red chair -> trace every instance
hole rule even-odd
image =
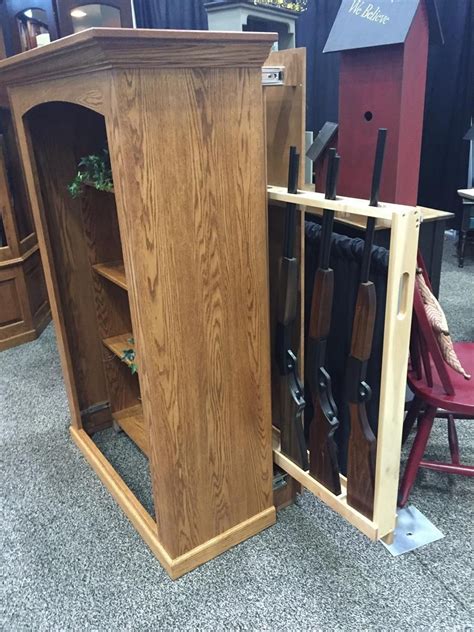
[[[444,360],[437,340],[427,316],[419,289],[415,284],[413,320],[410,348],[410,365],[408,373],[408,383],[415,396],[406,416],[404,427],[404,438],[406,438],[417,418],[418,420],[417,433],[408,460],[399,491],[399,506],[403,507],[406,503],[416,478],[418,468],[422,467],[442,472],[471,476],[474,476],[474,467],[461,464],[458,441],[454,418],[468,419],[474,417],[474,377],[468,380],[451,368]],[[428,439],[436,416],[448,417],[448,438],[451,456],[451,463],[427,461],[423,459]],[[454,348],[463,367],[468,374],[474,375],[474,343],[470,342],[454,343]],[[428,287],[429,281],[422,260],[418,261]]]

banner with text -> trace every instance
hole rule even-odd
[[[323,52],[331,52],[403,43],[407,35],[419,4],[420,0],[343,0],[330,33]]]

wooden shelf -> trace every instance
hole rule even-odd
[[[136,405],[113,413],[113,417],[122,430],[127,434],[144,453],[147,457],[149,445],[147,430],[143,415],[141,403]]]
[[[96,273],[112,282],[125,290],[128,290],[127,282],[125,274],[124,265],[122,261],[115,261],[117,262],[104,263],[96,264],[92,266]]]
[[[134,345],[129,341],[133,338],[133,334],[129,332],[108,338],[103,340],[103,344],[119,358],[123,362],[129,366],[131,365],[131,362],[125,359],[122,359],[123,354],[126,349],[134,348]]]
[[[111,189],[107,191],[102,191],[96,188],[96,187],[93,183],[93,182],[86,181],[82,183],[84,184],[84,186],[88,187],[100,192],[105,193],[115,194],[114,188]]]

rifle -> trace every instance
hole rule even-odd
[[[346,396],[349,407],[351,428],[349,442],[347,480],[347,503],[372,520],[373,513],[375,475],[376,439],[368,422],[366,406],[371,396],[371,388],[366,382],[367,365],[371,355],[376,309],[376,301],[375,286],[369,279],[370,266],[375,227],[375,218],[368,217],[353,327],[350,356],[348,360],[346,376]],[[379,193],[387,129],[379,129],[374,164],[370,202],[370,206],[378,206]]]
[[[296,219],[296,204],[287,202],[286,207],[284,241],[279,273],[276,342],[276,357],[279,373],[279,381],[281,451],[305,470],[308,468],[307,459],[307,450],[303,429],[302,416],[305,405],[303,386],[299,380],[296,354],[292,350],[292,340],[296,321],[297,305],[298,263],[294,255],[295,245]],[[297,193],[297,186],[299,159],[296,149],[293,145],[290,149],[289,160],[288,193]]]
[[[307,348],[307,379],[310,386],[313,400],[314,414],[310,427],[310,474],[334,494],[339,495],[341,492],[337,454],[337,448],[334,438],[334,433],[339,425],[337,408],[332,395],[331,379],[325,368],[327,341],[329,335],[333,302],[334,280],[334,272],[329,266],[331,239],[334,216],[334,211],[324,209],[323,214],[319,260],[314,282]],[[339,157],[334,149],[330,149],[326,185],[326,199],[334,200],[336,196],[336,187],[339,163]]]

